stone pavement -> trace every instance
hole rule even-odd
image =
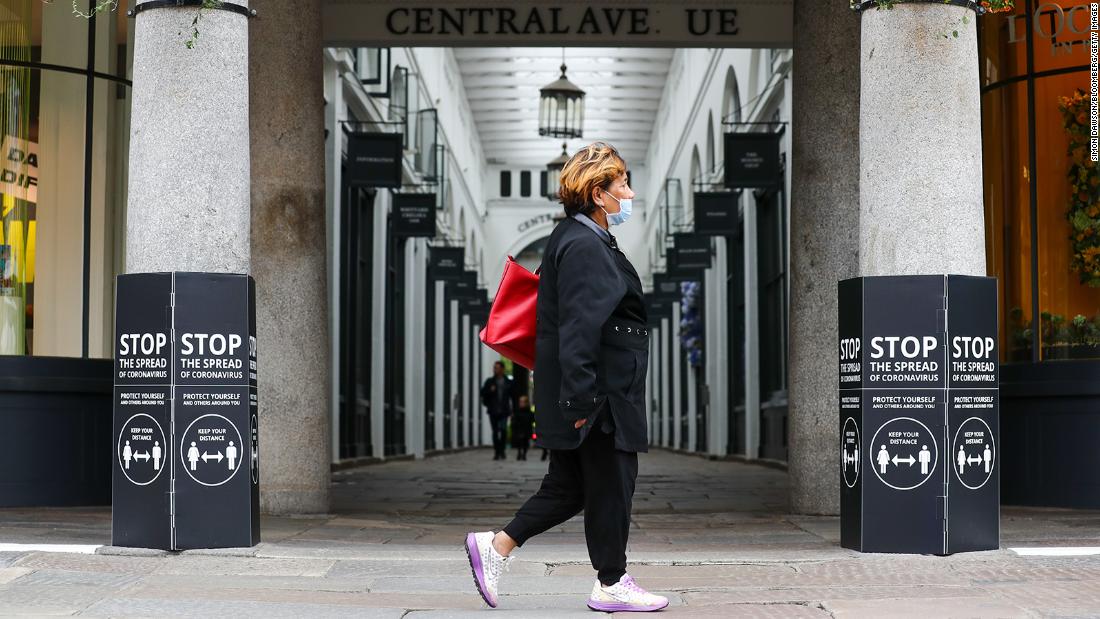
[[[534,491],[546,469],[534,449],[528,462],[492,462],[489,449],[447,454],[419,461],[397,461],[334,474],[332,514],[303,517],[270,517],[263,519],[263,541],[257,548],[168,553],[111,548],[109,509],[0,509],[0,616],[80,614],[85,616],[450,617],[498,614],[531,617],[592,616],[583,603],[594,581],[579,517],[526,543],[504,577],[500,608],[489,612],[475,592],[461,542],[466,531],[502,527],[525,497]],[[1009,547],[1100,547],[1100,512],[1005,508],[1002,517],[1002,550],[945,557],[861,554],[839,548],[837,518],[787,515],[785,472],[760,466],[710,460],[658,450],[642,456],[629,549],[629,570],[645,588],[668,595],[673,601],[661,616],[741,617],[1100,617],[1100,556],[1020,556]],[[5,548],[10,544],[85,544],[88,554]]]

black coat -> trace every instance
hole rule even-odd
[[[517,443],[522,440],[531,438],[534,416],[529,406],[525,408],[517,406],[511,420],[511,429],[513,442]]]
[[[648,368],[648,334],[641,281],[626,256],[587,225],[567,217],[556,226],[547,243],[541,268],[537,302],[535,381],[536,446],[554,449],[572,449],[579,446],[589,431],[614,430],[616,449],[634,452],[648,451],[645,381]],[[576,430],[574,422],[587,417],[588,423]]]
[[[487,413],[492,417],[504,417],[512,414],[512,401],[513,381],[505,376],[504,398],[498,399],[496,380],[496,376],[491,376],[484,382],[480,392],[481,401],[483,406],[487,407]]]

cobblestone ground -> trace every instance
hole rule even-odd
[[[461,542],[466,531],[502,527],[546,471],[537,449],[527,462],[492,462],[490,450],[473,450],[416,461],[398,461],[335,474],[333,514],[263,520],[263,542],[256,548],[170,554],[109,547],[110,514],[108,509],[0,510],[0,544],[83,544],[85,553],[16,549],[0,553],[0,615],[76,614],[93,616],[448,617],[489,613],[535,617],[591,616],[584,603],[594,580],[579,517],[526,543],[504,577],[500,608],[489,611],[475,592]],[[629,549],[629,570],[645,588],[668,595],[672,601],[662,615],[717,617],[1100,617],[1100,555],[1061,557],[1020,555],[1010,547],[1100,547],[1100,512],[1005,508],[1002,517],[1002,550],[945,557],[860,554],[840,548],[838,518],[787,515],[786,473],[769,468],[657,451],[642,456]]]

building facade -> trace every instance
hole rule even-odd
[[[7,415],[18,423],[40,422],[48,412],[75,428],[68,441],[95,443],[109,427],[114,275],[148,269],[251,271],[258,279],[261,354],[261,449],[267,510],[323,511],[330,468],[489,444],[491,435],[477,393],[497,357],[477,340],[507,255],[534,270],[559,213],[548,163],[562,152],[560,140],[536,136],[532,115],[545,69],[563,63],[588,94],[586,135],[565,141],[566,153],[595,138],[619,143],[627,157],[638,207],[619,239],[651,292],[677,267],[671,259],[699,228],[699,209],[715,204],[730,215],[727,229],[705,237],[707,261],[651,307],[652,332],[648,381],[651,445],[679,451],[789,463],[796,511],[834,512],[835,414],[835,281],[858,274],[960,271],[995,275],[1000,283],[1005,445],[1026,457],[1005,459],[1005,501],[1058,505],[1087,504],[1080,478],[1051,483],[1059,470],[1086,470],[1092,456],[1068,454],[1060,445],[1096,431],[1090,410],[1099,346],[1096,165],[1087,156],[1088,3],[1019,1],[1013,12],[978,16],[965,7],[903,4],[890,11],[811,6],[803,1],[739,5],[738,30],[723,31],[723,14],[690,13],[682,33],[651,34],[641,21],[592,45],[581,4],[531,5],[533,12],[561,9],[579,35],[544,38],[542,31],[458,29],[444,7],[422,24],[388,3],[256,3],[261,19],[219,9],[205,12],[203,36],[187,46],[192,7],[77,17],[65,7],[30,1],[5,6],[2,54],[5,173],[0,243],[0,355]],[[727,188],[727,135],[770,134],[779,149],[777,181],[764,187]],[[348,167],[350,142],[365,133],[402,135],[400,187],[359,186]],[[107,476],[87,472],[91,494],[75,493],[70,471],[110,460],[104,444],[55,467],[56,493],[35,494],[46,485],[14,479],[39,503],[103,501]],[[913,58],[929,79],[906,81],[907,96],[943,111],[930,116],[874,103],[900,85]],[[407,236],[395,216],[402,201],[431,207],[434,236]],[[961,157],[945,163],[916,147],[899,155],[897,143],[915,136],[950,136],[940,147]],[[872,58],[882,39],[901,42],[909,60]],[[948,185],[953,206],[907,196],[907,187],[933,192]],[[288,84],[317,95],[315,107],[288,93]],[[523,388],[538,376],[509,365]],[[890,227],[890,207],[915,223]],[[445,255],[460,257],[452,273],[440,261]]]

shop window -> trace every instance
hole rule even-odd
[[[520,197],[531,197],[531,173],[527,170],[520,171]]]
[[[391,73],[391,54],[389,48],[354,48],[352,52],[354,70],[364,88],[371,97],[380,98],[390,97],[391,84],[389,80]]]
[[[408,120],[409,110],[409,75],[407,67],[397,66],[394,70],[388,108],[388,121],[398,123],[403,137],[404,147],[409,148],[409,124]]]
[[[132,63],[132,38],[124,8],[95,20],[80,19],[63,7],[34,1],[6,5],[0,57],[0,145],[4,161],[0,182],[0,354],[77,357],[110,357],[113,352],[114,277],[123,270],[124,225],[130,106],[128,77]],[[93,33],[95,43],[90,50],[87,42]]]
[[[757,244],[758,266],[760,350],[760,391],[762,400],[769,400],[774,393],[786,390],[786,314],[787,310],[786,285],[786,232],[784,210],[781,194],[774,190],[756,196],[757,212]]]
[[[1100,169],[1090,160],[1088,74],[1088,12],[1086,4],[1064,1],[1030,5],[1031,15],[1023,2],[1013,13],[979,19],[981,59],[984,187],[988,273],[999,279],[1000,289],[1002,360],[1023,362],[1100,357]],[[1028,45],[1032,45],[1032,71],[1028,73]]]
[[[437,109],[429,108],[417,111],[417,149],[415,159],[416,168],[427,182],[437,181],[439,175],[438,150],[438,118]]]

